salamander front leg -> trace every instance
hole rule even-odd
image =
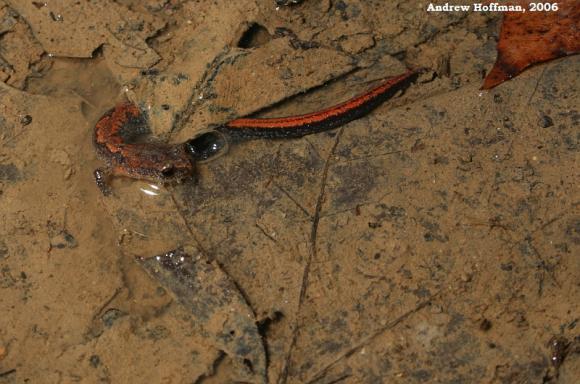
[[[103,195],[108,197],[111,193],[111,189],[107,182],[107,179],[110,173],[110,171],[105,169],[99,168],[97,168],[94,172],[95,183],[100,190]]]

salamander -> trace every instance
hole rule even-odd
[[[197,157],[191,140],[184,143],[172,144],[157,142],[141,142],[137,140],[140,136],[150,133],[146,115],[132,102],[121,102],[102,116],[95,125],[94,142],[98,156],[106,162],[107,167],[98,169],[94,172],[96,183],[105,195],[110,193],[106,179],[108,175],[117,175],[140,179],[146,179],[165,183],[187,179],[194,174]],[[420,70],[409,70],[403,74],[387,79],[374,88],[347,101],[319,111],[301,115],[278,118],[241,118],[235,119],[215,128],[216,131],[232,136],[247,138],[294,138],[336,128],[365,115],[398,92],[407,88],[419,76]]]

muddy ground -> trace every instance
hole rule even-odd
[[[538,66],[488,92],[479,92],[483,76],[493,65],[501,15],[492,13],[427,13],[421,1],[308,0],[297,6],[278,8],[273,0],[205,1],[153,0],[34,1],[0,0],[0,383],[432,383],[577,383],[580,376],[579,331],[580,225],[578,183],[578,145],[580,57],[569,57]],[[148,182],[118,178],[112,180],[113,196],[103,197],[93,183],[92,170],[102,165],[92,146],[93,124],[118,100],[130,99],[148,112],[153,136],[176,144],[237,116],[282,116],[313,111],[340,102],[372,86],[377,80],[419,67],[429,68],[417,83],[367,116],[335,130],[298,139],[232,142],[226,155],[198,166],[196,180],[157,189]],[[184,246],[204,268],[180,295],[161,277],[148,274],[134,257],[159,255]]]

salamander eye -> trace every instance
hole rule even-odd
[[[162,168],[161,173],[163,177],[168,177],[166,178],[172,177],[175,173],[175,169],[173,165],[169,164],[167,165],[166,165]]]

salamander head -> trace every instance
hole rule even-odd
[[[121,151],[122,155],[122,160],[116,163],[116,174],[124,174],[131,177],[156,181],[166,182],[181,181],[192,176],[195,168],[195,162],[188,153],[183,145],[157,145],[149,143],[145,144],[137,144],[124,146]]]
[[[164,157],[155,162],[155,166],[154,170],[156,178],[164,182],[175,181],[181,181],[192,176],[195,166],[194,162],[186,151],[183,145],[170,146],[166,151],[158,151],[157,156]]]

